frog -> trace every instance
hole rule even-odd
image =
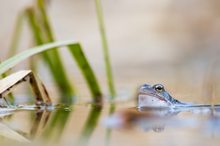
[[[193,104],[191,103],[183,102],[176,99],[171,96],[165,89],[164,85],[160,84],[151,85],[147,84],[142,84],[144,85],[140,86],[138,93],[138,107],[174,107],[180,107],[189,106],[193,106]]]

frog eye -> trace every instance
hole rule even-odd
[[[164,91],[164,86],[160,84],[157,84],[153,86],[156,91],[160,92]]]

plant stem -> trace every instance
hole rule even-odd
[[[17,17],[15,25],[15,28],[12,36],[12,40],[10,45],[9,50],[7,54],[7,57],[9,57],[13,56],[16,52],[18,47],[18,43],[19,43],[21,37],[20,35],[22,30],[23,22],[24,14],[22,13],[20,13]],[[14,104],[14,100],[15,98],[13,94],[11,93],[9,94],[8,95],[8,99],[10,103],[10,104]],[[11,72],[9,71],[5,73],[1,76],[5,77]]]
[[[6,56],[10,57],[14,55],[16,53],[18,45],[19,42],[21,37],[20,36],[22,30],[23,22],[24,15],[25,14],[21,13],[17,16],[17,18],[14,31],[13,34],[11,43],[9,48],[8,55]]]
[[[107,39],[105,31],[105,27],[104,23],[103,16],[102,8],[100,0],[95,0],[96,8],[96,12],[99,25],[100,33],[102,41],[102,45],[103,49],[104,57],[106,72],[106,73],[108,84],[110,95],[112,99],[116,96],[116,93],[113,81],[113,77],[111,69],[110,59],[109,54],[109,50],[108,46]]]

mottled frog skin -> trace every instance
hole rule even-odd
[[[178,100],[172,97],[165,89],[163,85],[159,84],[151,85],[145,84],[141,86],[138,93],[138,107],[168,107],[183,106],[192,105],[188,103],[181,102]]]

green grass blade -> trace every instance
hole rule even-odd
[[[74,57],[84,76],[86,80],[92,95],[93,98],[94,96],[94,100],[97,104],[97,102],[101,102],[101,96],[100,87],[99,87],[93,71],[92,70],[81,48],[79,44],[74,46],[75,47],[74,49],[70,47],[71,52]],[[41,16],[42,25],[46,36],[48,41],[54,41],[54,38],[52,30],[50,25],[48,16],[46,12],[46,8],[44,0],[37,0],[38,9]],[[56,58],[53,59],[57,61],[57,64],[59,64],[59,58],[56,54],[52,55]],[[54,53],[56,53],[55,50]]]
[[[17,16],[16,24],[15,22],[15,27],[12,38],[12,41],[9,48],[8,55],[6,56],[10,57],[14,55],[16,53],[19,41],[20,41],[22,28],[23,24],[23,21],[24,15],[25,14],[21,13]]]
[[[15,25],[15,27],[12,37],[12,41],[11,41],[9,49],[7,53],[7,57],[11,57],[12,56],[16,53],[18,46],[19,40],[20,42],[22,27],[23,29],[22,25],[23,27],[23,22],[24,14],[22,13],[20,13],[17,17]],[[8,96],[8,98],[7,98],[10,103],[10,104],[14,104],[14,99],[15,99],[13,94],[11,92]],[[10,73],[8,72],[10,71],[6,72],[1,76],[5,77]]]
[[[36,19],[35,13],[33,8],[31,6],[29,9],[28,7],[25,11],[25,13],[27,17],[28,22],[34,38],[35,43],[38,45],[43,44],[44,42],[43,38],[42,37],[40,31],[41,33],[41,29],[37,20]]]
[[[37,13],[39,13],[39,20],[40,20],[42,25],[41,26],[42,31],[41,29],[42,37],[43,35],[45,36],[44,41],[45,42],[53,42],[55,41],[51,27],[46,11],[45,3],[44,0],[37,0]],[[58,54],[57,50],[53,50],[50,54],[52,54],[48,57],[52,60],[51,61],[56,65],[56,69],[58,65],[61,69],[64,74],[64,71],[61,59],[60,60],[59,52]]]
[[[86,80],[90,90],[93,98],[94,98],[94,102],[99,103],[103,102],[102,101],[102,96],[99,85],[96,78],[94,73],[84,54],[80,45],[81,44],[75,44],[77,45],[72,46],[74,45],[69,46],[69,49],[72,55],[76,61],[83,75]]]
[[[100,0],[95,0],[96,8],[96,12],[99,25],[100,33],[102,41],[102,45],[104,54],[104,58],[105,62],[106,72],[108,84],[109,90],[111,97],[112,98],[114,98],[116,95],[116,93],[113,81],[113,77],[111,69],[110,59],[109,54],[109,50],[108,46],[107,39],[105,31],[105,27],[104,23],[103,16],[102,8]]]
[[[25,13],[27,17],[27,19],[29,23],[30,28],[32,32],[35,43],[35,44],[40,45],[44,44],[45,43],[43,38],[40,32],[41,32],[41,29],[38,23],[36,18],[34,17],[36,17],[34,13],[34,9],[33,8],[30,8],[26,9]],[[43,58],[48,65],[51,70],[53,70],[54,67],[53,66],[52,60],[50,59],[49,54],[51,53],[45,52],[43,53],[42,54]],[[55,75],[54,78],[55,79],[56,79]],[[52,75],[54,75],[53,72]]]
[[[39,53],[53,49],[56,49],[57,47],[68,46],[70,51],[75,59],[85,78],[88,84],[90,90],[96,103],[100,103],[102,100],[102,94],[100,88],[93,71],[84,54],[79,44],[75,41],[62,41],[58,42],[50,43],[44,45],[35,47],[22,52],[4,61],[0,64],[0,75],[2,74],[19,63],[30,57]]]
[[[43,57],[45,62],[47,63],[49,68],[51,71],[51,75],[52,75],[55,82],[59,88],[63,97],[62,99],[61,97],[61,102],[67,104],[72,102],[72,98],[74,94],[75,95],[73,86],[70,83],[65,72],[63,65],[56,47],[52,51],[43,53]],[[46,35],[42,32],[44,32],[41,27],[45,27],[44,26],[40,26],[38,20],[35,15],[33,8],[29,8],[26,12],[29,23],[35,40],[35,43],[39,45],[50,42],[52,42],[55,40],[52,38],[51,37],[49,42],[45,37],[42,37]],[[59,68],[59,70],[56,69]],[[59,77],[63,76],[62,77],[62,78]]]
[[[19,63],[30,57],[39,53],[53,49],[55,47],[57,47],[70,46],[74,48],[74,45],[78,44],[78,42],[70,40],[71,41],[59,41],[35,47],[32,48],[22,52],[6,60],[1,63],[0,64],[0,75],[2,74]]]
[[[51,42],[49,41],[54,41],[54,37],[51,27],[48,16],[46,11],[45,0],[37,0],[37,4],[41,19],[42,23],[43,28],[44,26],[44,31],[48,41]]]

